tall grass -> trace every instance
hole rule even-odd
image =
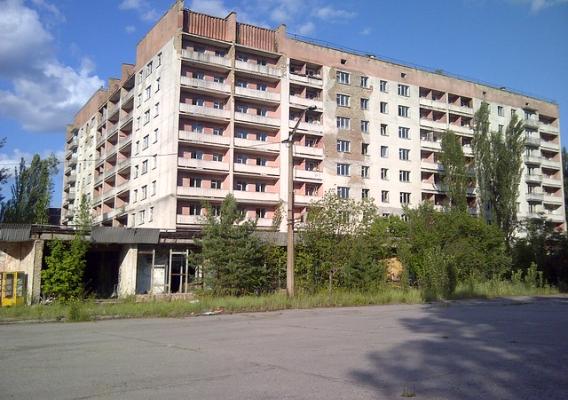
[[[232,296],[216,297],[208,295],[198,296],[198,301],[178,300],[164,301],[158,300],[137,303],[131,298],[113,303],[106,302],[98,303],[91,300],[76,301],[65,304],[59,303],[48,305],[40,305],[0,308],[0,322],[21,320],[60,321],[84,321],[111,318],[183,317],[198,315],[209,312],[235,313],[244,312],[272,311],[288,309],[303,309],[325,307],[337,307],[394,304],[416,304],[425,302],[422,292],[415,288],[403,289],[387,286],[375,291],[359,291],[335,290],[331,295],[326,291],[313,294],[301,293],[290,300],[283,292],[258,296],[246,296],[238,297]],[[497,281],[458,286],[452,298],[490,298],[502,296],[535,295],[546,295],[557,294],[558,290],[551,288],[529,288],[525,284]]]

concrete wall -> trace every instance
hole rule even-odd
[[[0,244],[0,272],[11,272],[22,271],[26,273],[27,279],[26,292],[27,290],[27,303],[37,302],[40,296],[41,270],[44,242],[43,240],[34,240],[36,241],[16,242],[4,242]]]

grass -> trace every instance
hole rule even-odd
[[[305,309],[310,308],[356,306],[391,304],[416,304],[424,302],[421,292],[416,288],[402,289],[389,286],[370,292],[335,290],[330,297],[327,291],[314,294],[301,293],[290,300],[284,293],[278,293],[259,296],[226,297],[200,296],[198,301],[179,300],[142,302],[138,303],[132,299],[128,299],[114,303],[105,302],[97,303],[91,300],[79,301],[63,304],[40,305],[0,308],[0,322],[33,320],[46,321],[86,321],[110,318],[184,317],[215,311],[230,313],[283,310],[287,309]],[[558,294],[558,290],[550,288],[528,288],[521,284],[515,285],[509,282],[486,282],[468,286],[460,285],[452,298],[458,299],[469,298],[490,298],[506,296],[533,295],[547,295]]]

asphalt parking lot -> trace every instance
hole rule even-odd
[[[98,322],[0,325],[0,399],[388,399],[410,397],[420,399],[568,399],[568,297],[545,298],[463,302],[446,305],[403,305],[332,309],[300,310],[178,319],[115,320]]]

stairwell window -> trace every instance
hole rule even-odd
[[[343,84],[349,85],[350,83],[350,73],[342,71],[337,71],[336,74],[336,79],[338,83]]]
[[[361,120],[360,126],[363,133],[368,133],[369,131],[369,121],[365,120]]]
[[[360,106],[362,110],[368,110],[369,108],[369,99],[365,98],[361,98],[360,101]]]
[[[361,177],[364,178],[369,178],[369,174],[370,168],[369,166],[361,166]]]
[[[365,76],[361,76],[360,79],[360,86],[363,88],[369,88],[369,78]]]
[[[350,176],[350,165],[348,164],[338,163],[336,167],[336,172],[338,176]]]
[[[380,92],[387,93],[388,91],[387,81],[383,80],[380,80],[380,83],[379,88]]]
[[[342,129],[350,129],[350,118],[342,117],[336,117],[337,128]]]
[[[350,152],[350,141],[344,140],[337,140],[337,146],[336,144],[337,152]]]
[[[380,112],[384,114],[388,114],[388,103],[386,102],[380,102]]]
[[[349,198],[349,187],[337,187],[337,194],[339,198],[343,198],[344,199]]]
[[[340,93],[336,94],[336,102],[338,106],[343,107],[349,107],[350,105],[350,96],[343,94],[338,94]]]

